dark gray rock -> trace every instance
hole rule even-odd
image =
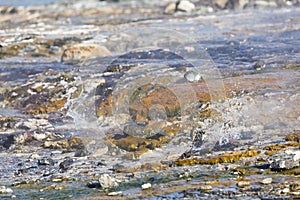
[[[72,158],[68,157],[64,160],[64,161],[59,164],[59,168],[63,170],[67,170],[73,163],[74,162]]]
[[[91,181],[87,183],[87,187],[90,188],[101,188],[101,186],[99,182],[100,181]]]
[[[49,165],[53,166],[55,164],[53,159],[51,158],[43,158],[38,160],[38,165]]]

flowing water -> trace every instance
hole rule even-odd
[[[201,148],[213,148],[216,143],[225,144],[231,141],[238,141],[241,149],[245,145],[268,143],[275,141],[295,130],[299,130],[300,81],[300,15],[299,8],[274,10],[249,10],[241,12],[223,13],[195,17],[160,20],[149,20],[134,23],[132,27],[121,25],[113,30],[106,30],[100,33],[94,31],[92,41],[99,45],[103,45],[113,53],[111,57],[102,58],[97,57],[100,52],[95,52],[78,65],[69,65],[46,58],[29,58],[17,57],[0,59],[0,84],[2,90],[12,88],[21,84],[28,84],[39,77],[44,77],[48,74],[68,74],[75,78],[71,86],[66,86],[67,103],[57,112],[61,114],[49,116],[53,130],[69,135],[75,135],[84,138],[88,151],[110,162],[110,166],[121,163],[126,167],[152,162],[158,163],[163,160],[168,160],[180,155],[189,149],[192,144],[191,135],[195,127],[199,126],[206,131]],[[182,124],[189,123],[180,134],[171,137],[171,143],[144,154],[138,160],[123,160],[125,152],[121,151],[119,155],[112,154],[103,140],[107,137],[107,131],[112,127],[117,127],[122,130],[145,127],[143,123],[128,119],[130,99],[141,88],[148,83],[159,85],[170,89],[180,104],[179,116]],[[195,110],[200,106],[192,85],[194,81],[186,81],[187,72],[197,73],[190,79],[196,79],[197,74],[205,82],[210,94],[212,108],[221,113],[221,122],[194,121]],[[116,100],[113,106],[112,117],[105,118],[97,116],[95,104],[99,98],[99,91],[97,87],[106,81],[109,87],[114,88],[113,96]],[[147,126],[156,133],[161,131],[160,122],[170,118],[169,114],[166,109],[155,104],[151,108],[154,114],[149,117],[157,124]],[[20,118],[26,120],[32,117],[15,108],[3,107],[0,111],[0,116]],[[249,95],[243,96],[233,95],[233,98],[225,99],[226,93],[225,85],[229,83]],[[105,72],[107,66],[139,66],[117,73]],[[0,172],[1,176],[12,173],[19,166],[13,166],[9,173],[4,165],[0,165]],[[27,6],[37,3],[32,1],[13,1],[9,4]],[[75,99],[72,95],[81,84],[82,89]],[[182,193],[177,194],[171,193],[172,198],[181,198]],[[78,193],[72,197],[78,197],[85,192],[76,189]],[[4,95],[0,95],[1,105],[4,105]],[[177,84],[186,89],[176,91]],[[6,161],[13,163],[19,157]],[[244,82],[248,79],[252,81],[252,85]],[[257,69],[255,64],[262,62],[258,67],[263,69]],[[0,1],[0,6],[7,3]],[[72,191],[66,191],[67,196]],[[142,138],[147,136],[137,135]]]

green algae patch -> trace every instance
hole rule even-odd
[[[67,101],[67,100],[68,99],[65,98],[61,99],[49,102],[46,105],[42,106],[38,106],[34,109],[23,111],[27,114],[35,114],[33,115],[48,113],[56,111],[64,107],[64,106]]]
[[[181,160],[177,160],[174,164],[178,166],[193,165],[212,165],[220,163],[234,163],[238,161],[243,158],[248,157],[254,157],[260,154],[262,152],[254,150],[251,150],[253,149],[242,152],[226,152],[220,155],[214,157],[202,158],[193,158]]]
[[[122,149],[128,152],[128,153],[125,158],[131,159],[135,159],[150,150],[161,147],[163,145],[169,142],[169,138],[165,136],[157,134],[153,136],[146,138],[137,137],[129,135],[117,135],[113,137],[111,136],[107,136],[107,139],[115,145],[121,149]]]
[[[269,145],[264,147],[263,150],[265,150],[265,154],[269,156],[273,155],[273,154],[277,153],[283,149],[285,149],[291,147],[296,147],[300,148],[300,144],[298,143],[287,143],[283,144],[275,144]]]
[[[56,141],[45,141],[43,145],[44,148],[59,149],[65,149],[69,151],[73,151],[78,150],[83,148],[84,146],[82,139],[81,139],[77,137],[73,136],[67,139]]]

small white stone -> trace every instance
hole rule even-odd
[[[282,191],[282,193],[289,193],[290,191],[290,189],[288,188],[284,188]]]
[[[38,94],[30,89],[28,89],[27,92],[28,93],[32,95],[36,94]]]
[[[272,178],[266,178],[262,180],[261,183],[264,184],[271,184],[272,182]]]
[[[202,185],[201,187],[200,185],[200,190],[212,190],[212,186],[210,185]]]
[[[195,10],[195,5],[189,1],[187,0],[183,0],[179,2],[177,6],[177,10],[187,12],[193,12],[191,11]]]
[[[148,189],[152,187],[151,183],[147,183],[145,184],[144,184],[141,186],[143,190]]]
[[[250,184],[250,182],[248,181],[239,181],[237,184],[238,187],[243,187],[251,185]]]
[[[13,190],[10,188],[6,188],[5,186],[1,186],[0,189],[0,194],[13,193]]]
[[[118,191],[116,192],[112,192],[108,193],[108,196],[115,196],[122,195],[122,191]]]

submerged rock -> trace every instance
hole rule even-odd
[[[192,82],[196,82],[200,80],[201,80],[201,78],[200,74],[193,71],[189,71],[185,73],[184,76],[185,77],[187,81]]]
[[[83,44],[79,44],[68,47],[70,48],[65,49],[61,57],[61,62],[69,64],[75,64],[89,58],[94,57],[106,57],[111,56],[111,53],[106,47],[94,44],[89,44],[81,43]]]

